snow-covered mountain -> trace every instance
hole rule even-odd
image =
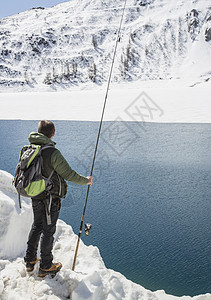
[[[0,19],[0,89],[14,87],[18,90],[37,88],[47,85],[56,87],[60,84],[69,87],[84,84],[100,84],[107,81],[124,2],[123,0],[97,0],[84,1],[80,0],[73,0],[48,8],[37,7],[10,17]],[[209,0],[128,0],[126,7],[122,29],[117,51],[113,76],[113,82],[137,80],[172,79],[192,77],[193,83],[197,81],[201,82],[210,80],[211,74],[210,58],[211,52],[211,9]]]
[[[121,274],[106,268],[97,247],[91,246],[86,246],[81,240],[77,261],[75,273],[71,270],[77,237],[73,232],[71,227],[60,220],[57,225],[57,230],[55,235],[54,256],[55,260],[62,262],[63,267],[53,280],[48,277],[41,279],[37,276],[38,270],[38,264],[30,275],[26,272],[23,260],[26,244],[28,232],[30,228],[32,220],[32,213],[30,199],[25,198],[22,202],[22,211],[18,208],[17,194],[12,183],[13,176],[4,171],[0,170],[0,256],[0,300],[30,300],[34,299],[51,300],[64,299],[80,300],[177,300],[181,299],[186,300],[211,300],[211,294],[207,294],[193,297],[185,296],[180,298],[172,295],[168,295],[163,291],[152,292],[128,280]]]

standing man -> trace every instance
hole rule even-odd
[[[61,205],[61,198],[65,197],[67,190],[67,185],[65,180],[82,185],[92,185],[93,179],[91,176],[85,177],[79,174],[71,168],[59,150],[55,148],[55,144],[52,140],[55,134],[55,127],[52,121],[43,120],[38,123],[38,132],[32,132],[28,137],[30,144],[41,145],[49,144],[50,146],[42,151],[43,164],[42,173],[47,178],[52,175],[51,179],[53,183],[53,186],[50,192],[51,196],[49,196],[45,191],[38,196],[32,198],[32,203],[34,219],[28,239],[27,246],[27,250],[24,259],[26,263],[26,270],[29,272],[33,271],[35,265],[38,260],[37,255],[37,251],[40,238],[41,236],[40,251],[40,256],[41,256],[39,272],[39,277],[44,277],[49,274],[55,274],[61,269],[62,265],[60,262],[56,263],[53,263],[53,257],[52,252],[54,235]],[[47,219],[47,210],[50,218],[50,225]],[[50,201],[51,205],[47,206]],[[48,200],[51,197],[51,201]]]

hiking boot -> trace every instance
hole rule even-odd
[[[38,257],[35,261],[27,262],[26,263],[26,271],[28,272],[32,272],[34,269],[35,264],[41,259],[39,258]]]
[[[38,276],[40,277],[44,277],[50,274],[53,278],[55,276],[58,271],[62,268],[62,264],[60,262],[58,263],[52,263],[51,267],[48,269],[44,269],[40,268],[39,271],[39,272]]]

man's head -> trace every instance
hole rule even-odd
[[[43,134],[49,138],[52,138],[54,136],[55,132],[55,127],[53,122],[46,120],[41,120],[38,125],[38,132]]]

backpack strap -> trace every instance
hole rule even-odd
[[[21,203],[20,190],[18,193],[18,198],[20,210],[22,208]]]
[[[41,145],[40,151],[41,149],[41,151],[48,148],[54,148],[54,145],[52,143],[48,143],[48,144]]]
[[[46,197],[43,201],[45,206],[46,215],[47,225],[51,225],[52,224],[51,220],[51,216],[50,213],[52,201],[52,196],[50,192],[49,194],[49,199],[46,199]]]

